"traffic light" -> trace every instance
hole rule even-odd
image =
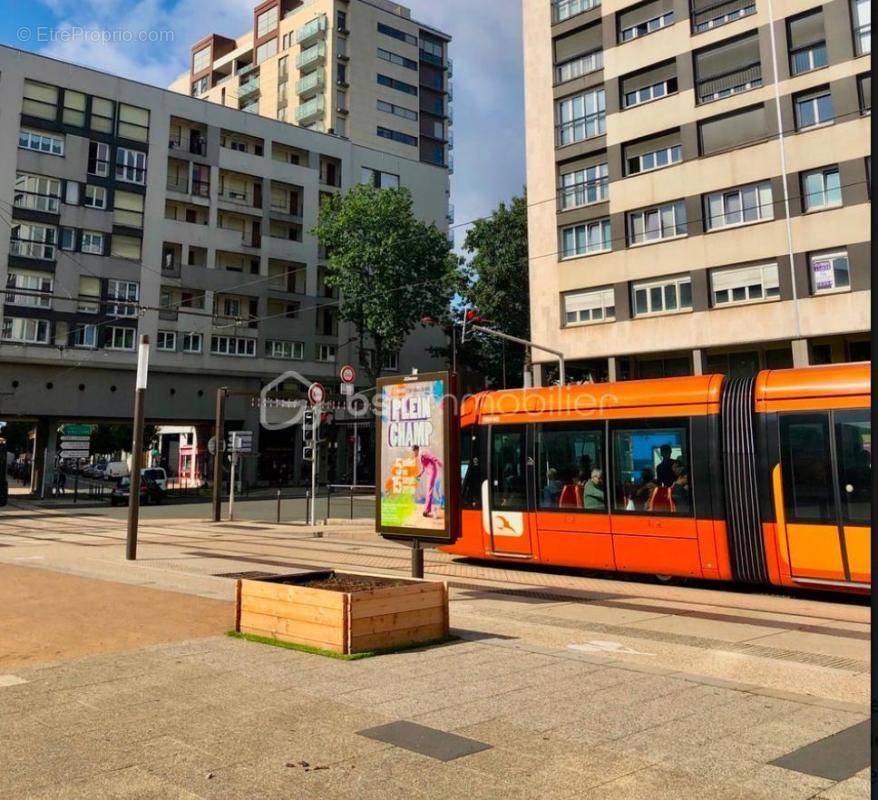
[[[314,446],[304,446],[302,452],[302,458],[304,462],[314,462]]]
[[[314,411],[309,409],[304,412],[303,421],[303,441],[307,443],[314,441]]]

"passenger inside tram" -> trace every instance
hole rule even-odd
[[[584,508],[591,510],[605,510],[606,506],[605,491],[603,481],[603,472],[599,469],[594,469],[591,473],[590,478],[584,485],[583,490]]]

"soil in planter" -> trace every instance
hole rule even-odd
[[[386,588],[410,585],[411,582],[391,578],[351,575],[336,572],[332,577],[296,584],[305,587],[347,593],[353,593]],[[293,584],[293,580],[283,582]]]

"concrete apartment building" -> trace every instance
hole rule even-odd
[[[745,376],[763,368],[870,359],[871,51],[870,4],[865,0],[654,0],[634,4],[625,0],[523,0],[531,291],[533,339],[561,346],[571,363],[571,374],[607,380],[716,372]],[[552,379],[551,362],[545,360],[543,380]]]
[[[150,422],[195,426],[201,449],[209,437],[219,385],[238,393],[256,392],[289,369],[324,383],[337,398],[339,365],[360,363],[357,332],[338,318],[337,300],[323,280],[325,255],[309,232],[316,224],[321,196],[345,191],[360,180],[410,188],[418,217],[447,230],[446,169],[403,155],[356,144],[349,139],[310,130],[18,50],[0,46],[0,219],[6,232],[0,236],[0,278],[5,291],[0,317],[0,405],[3,420],[28,419],[40,422],[39,454],[60,421],[130,421],[138,334],[149,334],[152,345],[146,417]],[[259,413],[246,398],[232,396],[228,406],[229,429],[253,429],[260,458],[248,460],[248,478],[299,477],[300,431],[259,432]],[[426,348],[437,343],[436,329],[420,328],[386,367],[392,371],[441,367]],[[340,480],[349,470],[349,438],[340,432],[334,477]]]
[[[448,55],[450,36],[412,19],[409,8],[386,0],[266,0],[253,8],[253,29],[234,40],[215,33],[204,37],[192,45],[190,71],[172,84],[171,89],[227,106],[346,137],[359,144],[451,169],[452,62]]]

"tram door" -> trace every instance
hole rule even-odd
[[[861,584],[870,584],[871,464],[871,425],[868,411],[856,409],[826,412],[783,414],[780,418],[781,461],[784,509],[779,509],[778,519],[784,521],[792,576],[799,579]]]
[[[486,511],[484,524],[486,528],[488,550],[496,554],[509,557],[530,558],[533,554],[533,529],[532,515],[528,513],[529,499],[533,489],[534,462],[530,452],[530,443],[527,427],[523,425],[495,427],[490,428],[488,477],[483,486],[483,507]]]

